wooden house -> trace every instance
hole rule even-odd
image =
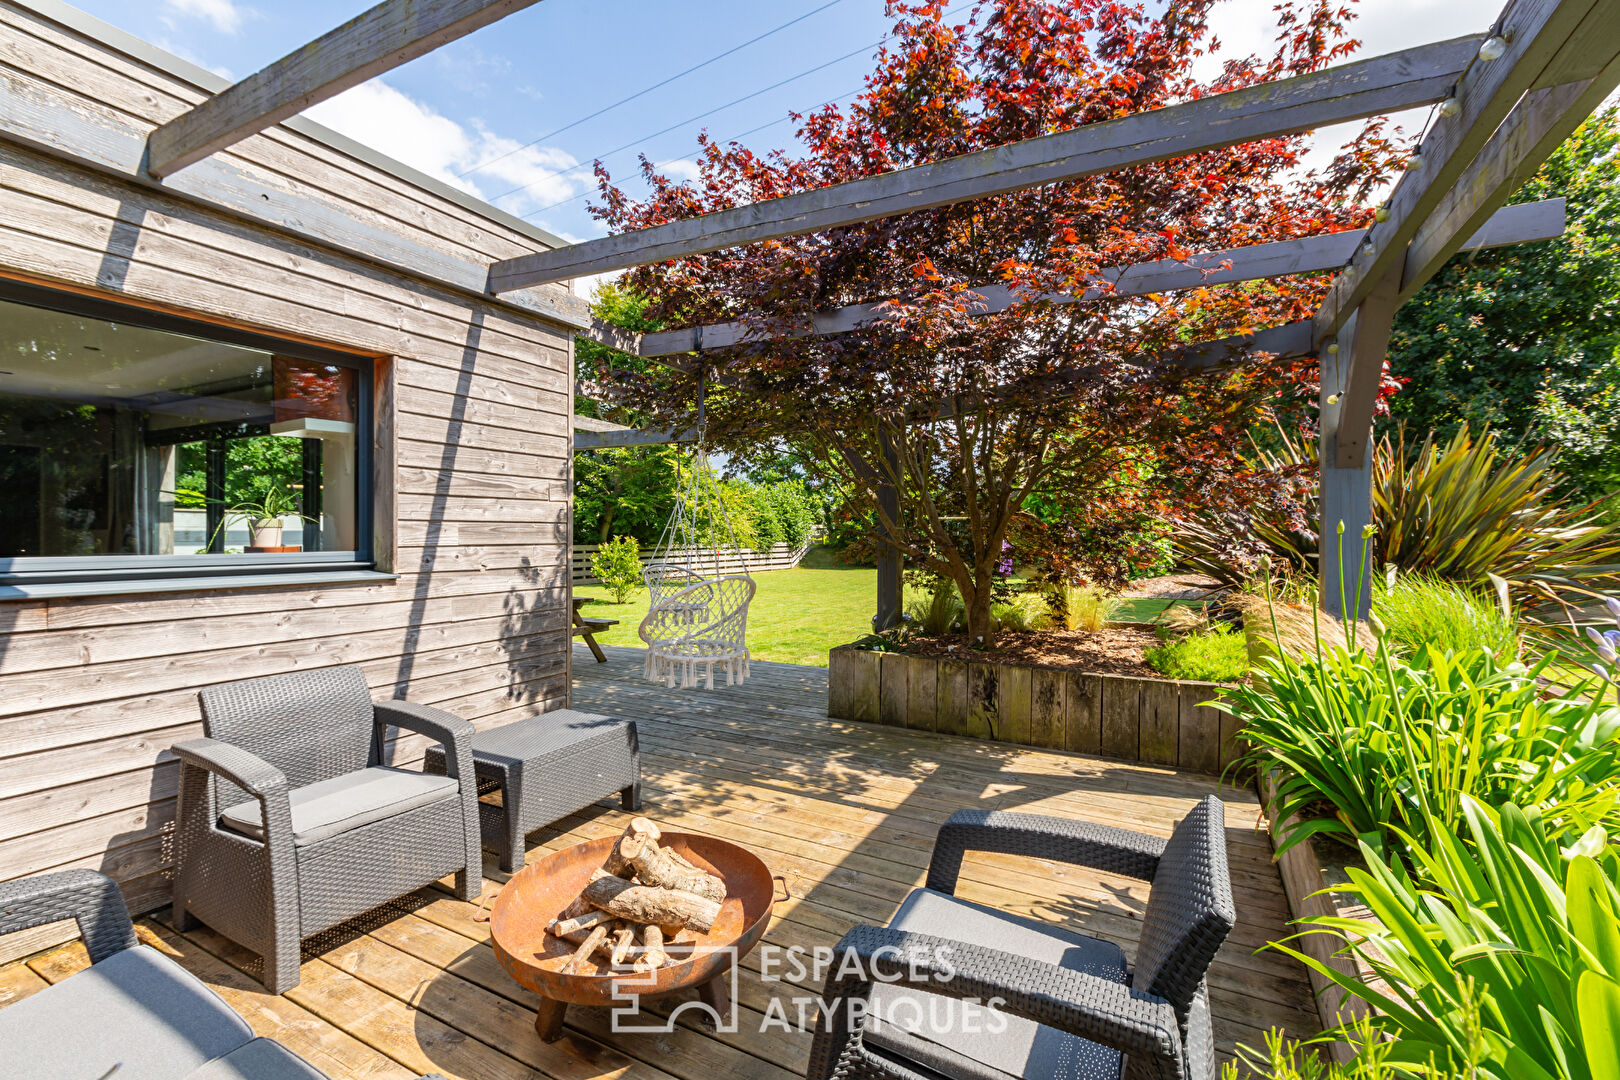
[[[489,263],[559,246],[549,234],[304,119],[285,121],[158,183],[142,167],[148,133],[226,86],[226,81],[53,0],[0,0],[0,599],[0,880],[65,867],[93,867],[114,876],[137,912],[166,904],[177,769],[166,748],[201,731],[196,691],[217,681],[338,664],[360,664],[376,695],[440,705],[483,727],[566,701],[569,682],[568,496],[573,332],[590,318],[566,282],[495,296],[484,289]],[[244,504],[274,486],[299,500],[279,535],[254,529]],[[4,943],[11,956],[43,943],[17,934]],[[397,760],[420,758],[420,740],[396,743]]]

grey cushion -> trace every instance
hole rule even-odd
[[[559,709],[479,732],[472,737],[471,746],[476,755],[487,759],[518,763],[559,751],[574,744],[622,731],[627,726],[625,721],[601,714],[587,713],[569,709]]]
[[[325,1075],[311,1066],[300,1057],[270,1039],[256,1038],[228,1054],[204,1065],[187,1076],[185,1080],[329,1080]]]
[[[118,1080],[180,1080],[211,1059],[225,1055],[254,1037],[248,1025],[199,980],[150,947],[138,946],[120,951],[54,986],[0,1010],[0,1065],[6,1075],[33,1080],[96,1080],[111,1073]]]
[[[1110,1048],[999,1011],[991,1016],[983,1003],[973,1006],[954,999],[910,988],[875,983],[862,1035],[866,1045],[949,1076],[993,1080],[1058,1077],[1080,1080],[1119,1080],[1124,1057]],[[891,927],[994,948],[1122,984],[1128,979],[1124,954],[1116,945],[926,889],[913,890],[890,923]]]
[[[458,794],[458,782],[447,777],[387,767],[369,767],[292,790],[289,798],[295,845],[313,844],[351,830]],[[228,808],[220,815],[223,826],[257,839],[263,839],[261,804],[255,799]]]

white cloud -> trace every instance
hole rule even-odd
[[[165,11],[182,18],[197,18],[208,22],[220,33],[235,35],[240,30],[243,23],[253,12],[249,9],[238,5],[232,0],[163,0]],[[173,28],[174,18],[166,18],[165,22]]]
[[[498,135],[476,121],[464,126],[381,80],[373,80],[309,109],[308,117],[457,188],[481,198],[497,198],[502,209],[520,213],[571,197],[586,188],[591,180],[588,170],[576,169],[577,160],[561,150],[544,146],[524,147],[516,140]],[[459,175],[477,167],[479,171],[465,178]]]
[[[689,159],[681,159],[659,164],[658,171],[673,180],[678,181],[695,181],[701,179],[701,169],[697,162]]]

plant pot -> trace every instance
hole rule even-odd
[[[259,548],[276,548],[282,546],[282,538],[284,523],[279,517],[272,519],[249,519],[248,524],[250,536],[249,546]]]

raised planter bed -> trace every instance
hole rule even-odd
[[[1220,684],[1095,674],[1048,667],[999,664],[868,651],[842,646],[829,652],[829,717],[1106,756],[1217,774],[1239,755],[1236,720],[1202,704],[1214,698]]]
[[[1370,918],[1371,912],[1353,897],[1323,891],[1349,880],[1344,868],[1359,864],[1359,856],[1337,843],[1314,836],[1283,853],[1277,860],[1296,933],[1308,929],[1302,922],[1322,918]],[[1345,940],[1334,932],[1311,932],[1288,943],[1300,951],[1352,979],[1367,981],[1374,978],[1372,971],[1355,956],[1344,951]],[[1324,1028],[1355,1020],[1369,1010],[1361,999],[1351,998],[1336,984],[1312,969],[1309,973],[1319,1016]],[[1332,1044],[1333,1055],[1337,1061],[1348,1062],[1355,1052],[1346,1042]],[[1268,822],[1274,845],[1281,830],[1274,811],[1268,808]],[[1269,807],[1272,790],[1269,775],[1261,780],[1260,789]]]

